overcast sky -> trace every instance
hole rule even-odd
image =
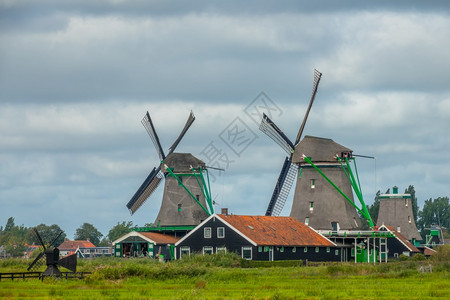
[[[13,216],[17,225],[58,224],[72,239],[76,229],[85,222],[93,224],[105,235],[119,221],[130,221],[141,226],[154,220],[161,204],[162,187],[131,217],[125,205],[159,160],[150,139],[140,122],[148,109],[165,150],[171,145],[181,130],[191,110],[196,114],[196,120],[178,147],[177,152],[190,152],[208,164],[219,164],[227,170],[223,173],[213,172],[212,193],[218,204],[215,208],[226,207],[235,214],[264,214],[285,156],[284,151],[258,129],[256,112],[264,112],[264,102],[274,122],[294,141],[311,95],[314,67],[323,73],[317,96],[303,134],[330,138],[359,154],[375,156],[377,160],[357,159],[358,168],[366,201],[370,205],[377,190],[385,191],[396,184],[402,193],[409,185],[414,185],[421,208],[425,199],[450,195],[449,129],[450,125],[450,1],[304,1],[123,1],[119,0],[87,1],[0,1],[0,226]],[[247,136],[239,145],[227,138],[227,129],[245,128]],[[213,161],[206,155],[213,145],[220,153],[221,161]],[[283,209],[283,215],[289,215],[292,198]]]

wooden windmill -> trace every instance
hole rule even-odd
[[[349,177],[351,172],[348,161],[352,159],[352,151],[330,139],[307,136],[300,141],[311,107],[313,103],[322,74],[315,69],[312,95],[304,118],[294,144],[290,141],[282,131],[265,114],[261,122],[260,129],[281,146],[288,154],[283,165],[273,193],[266,211],[266,215],[280,215],[293,183],[297,182],[290,216],[295,218],[318,230],[328,230],[353,229],[361,227],[361,222],[357,210],[365,217],[370,219],[367,210],[362,202],[363,209],[359,209],[355,204],[352,191],[359,183]],[[357,196],[362,201],[362,194]]]
[[[410,194],[398,194],[398,187],[394,186],[392,194],[380,194],[380,203],[377,224],[379,226],[384,225],[391,226],[398,232],[399,232],[410,241],[415,240],[419,241],[422,240],[415,223],[412,209],[411,196]]]
[[[154,224],[158,226],[191,226],[199,224],[214,212],[209,190],[209,182],[203,175],[207,170],[204,162],[189,153],[175,153],[174,151],[181,140],[195,119],[195,115],[191,112],[187,121],[182,131],[169,150],[167,156],[163,150],[149,113],[147,112],[142,121],[158,153],[161,162],[152,170],[144,182],[126,205],[132,215],[134,214],[156,189],[162,180],[165,179],[163,198],[159,211]]]

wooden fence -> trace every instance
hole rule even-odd
[[[43,280],[43,279],[48,276],[42,276],[43,272],[12,272],[8,273],[0,273],[0,281],[5,279],[9,280],[20,279],[24,279],[22,280],[36,278]],[[82,279],[86,277],[86,275],[88,275],[92,273],[90,272],[61,272],[61,276],[57,278],[74,279]]]

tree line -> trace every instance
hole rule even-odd
[[[15,257],[21,257],[29,245],[41,245],[32,227],[26,227],[23,225],[16,225],[13,217],[10,217],[4,227],[0,225],[0,246],[2,247],[3,253]],[[119,222],[109,230],[108,234],[105,236],[93,225],[89,223],[84,223],[78,228],[77,228],[74,236],[74,240],[89,240],[96,246],[107,246],[111,244],[111,242],[131,231],[133,224],[131,221],[127,222],[123,221],[124,222]],[[59,246],[67,236],[64,231],[56,224],[50,225],[40,224],[35,226],[44,243],[47,244],[51,242],[56,238],[54,245]],[[147,227],[152,224],[146,224]]]

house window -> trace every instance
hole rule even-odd
[[[223,227],[218,227],[217,230],[217,237],[220,238],[224,238],[225,236],[225,228]]]
[[[182,210],[182,205],[180,202],[178,205],[178,211],[181,212]]]
[[[120,249],[120,244],[117,244],[115,245],[116,249]]]
[[[292,250],[293,253],[296,253],[296,247],[293,247]]]
[[[311,213],[313,211],[313,207],[314,205],[312,201],[308,203],[310,203],[309,209]]]
[[[227,250],[226,247],[222,246],[223,247],[216,247],[216,253],[219,254],[226,254]]]
[[[315,187],[315,179],[312,179],[310,180],[311,188],[312,189],[316,188]]]
[[[211,227],[205,227],[204,230],[204,238],[211,238]]]
[[[306,217],[305,220],[305,225],[309,225],[309,217]]]
[[[252,247],[248,246],[244,246],[246,247],[242,247],[242,258],[249,260],[253,259],[252,258]]]
[[[308,253],[308,248],[306,246],[304,249],[305,254],[307,251]]]
[[[408,222],[411,223],[411,216],[408,216]]]
[[[351,257],[354,257],[355,255],[355,248],[351,248]]]
[[[186,256],[184,255],[190,256],[190,247],[188,246],[182,246],[180,249],[180,257]]]
[[[262,252],[262,246],[258,246],[258,252]]]
[[[315,247],[315,252],[318,253],[319,251],[319,247]]]
[[[397,232],[401,232],[401,230],[399,229],[401,229],[399,225],[397,228]]]
[[[336,248],[335,253],[336,256],[339,255],[339,250],[337,249]]]
[[[269,246],[264,246],[264,252],[268,252],[269,250]]]
[[[284,252],[284,247],[281,247],[280,250],[280,252]]]
[[[211,246],[204,246],[203,248],[203,252],[204,256],[206,254],[213,254],[213,247]]]
[[[330,253],[330,247],[327,247],[326,250],[327,253]]]

